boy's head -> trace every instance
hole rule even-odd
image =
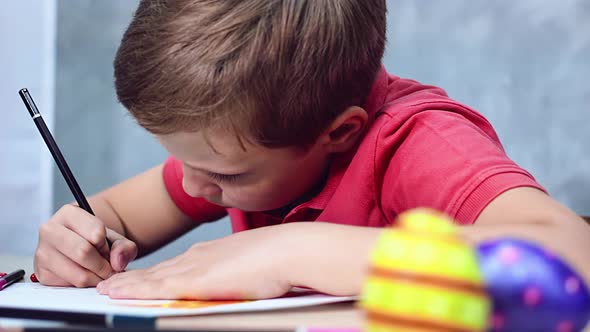
[[[348,106],[362,106],[369,92],[376,73],[380,67],[385,42],[386,0],[142,0],[123,38],[115,60],[115,81],[118,98],[144,128],[157,135],[216,129],[228,130],[237,136],[266,147],[309,146]]]

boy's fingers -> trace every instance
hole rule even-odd
[[[109,238],[112,242],[112,246],[110,254],[110,262],[112,267],[114,271],[119,272],[123,271],[127,267],[128,263],[135,259],[137,255],[138,250],[136,244],[128,239],[113,231],[109,229],[107,232]]]
[[[106,229],[103,223],[96,217],[88,213],[79,207],[71,205],[66,205],[57,212],[64,215],[63,222],[64,226],[85,239],[94,246],[103,257],[108,258],[109,256],[109,250],[106,238]]]
[[[108,278],[113,272],[110,264],[98,251],[92,244],[78,234],[67,228],[63,227],[51,227],[45,234],[53,239],[51,242],[55,249],[74,263],[82,267],[103,279]],[[55,265],[58,270],[60,265]]]
[[[170,283],[162,282],[148,282],[144,283],[138,282],[130,282],[116,286],[118,287],[109,288],[108,293],[108,297],[115,299],[176,299],[181,297],[179,294],[178,287]],[[158,285],[158,287],[154,287],[154,285]]]
[[[99,253],[101,256],[102,257],[108,260],[110,255],[110,247],[105,237],[105,240],[102,245],[100,245],[97,247],[96,248]]]
[[[56,250],[56,251],[46,254],[52,259],[42,259],[47,264],[43,266],[53,267],[50,271],[56,278],[49,280],[56,282],[59,280],[64,281],[68,286],[83,287],[92,287],[102,281],[101,277],[82,267],[71,260],[60,252]],[[38,277],[45,285],[45,277],[44,273],[47,268],[39,268],[40,275]]]
[[[49,270],[43,268],[39,268],[35,273],[36,276],[40,283],[44,284],[42,285],[53,286],[64,287],[71,286],[71,284],[62,279]]]
[[[118,240],[128,240],[127,238],[115,231],[109,228],[106,228],[106,234],[105,236],[113,243],[117,241]]]

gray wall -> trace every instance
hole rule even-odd
[[[0,13],[0,199],[0,254],[32,254],[36,245],[37,230],[41,222],[51,216],[52,206],[51,201],[52,179],[51,170],[52,164],[51,157],[17,92],[22,88],[28,88],[49,127],[53,124],[55,49],[55,27],[56,5],[54,0],[3,1]]]
[[[521,0],[517,1],[423,0],[389,0],[389,47],[384,62],[390,70],[401,76],[406,76],[443,87],[453,97],[476,108],[486,116],[496,128],[509,155],[522,166],[534,174],[539,182],[546,187],[553,196],[580,214],[590,215],[590,83],[590,2],[586,0]]]

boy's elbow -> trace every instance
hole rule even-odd
[[[562,206],[558,207],[560,208],[552,209],[547,213],[544,213],[541,218],[543,224],[547,225],[556,230],[560,230],[564,232],[572,232],[579,231],[583,233],[590,232],[590,226],[583,217],[576,214],[572,211]]]
[[[547,219],[547,232],[552,243],[552,247],[569,263],[582,275],[587,282],[590,282],[590,260],[587,258],[590,251],[590,226],[582,217],[575,215],[557,215]]]

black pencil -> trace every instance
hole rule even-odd
[[[19,90],[19,94],[47,146],[67,184],[80,207],[94,216],[94,213],[92,209],[68,165],[60,150],[51,133],[45,123],[39,111],[30,94],[26,88]],[[107,239],[108,246],[111,247],[111,242]]]
[[[30,114],[40,133],[55,161],[65,180],[76,200],[79,206],[91,214],[94,215],[94,214],[86,198],[78,184],[68,165],[54,139],[51,133],[47,127],[40,113],[27,89],[20,89],[19,94]]]

